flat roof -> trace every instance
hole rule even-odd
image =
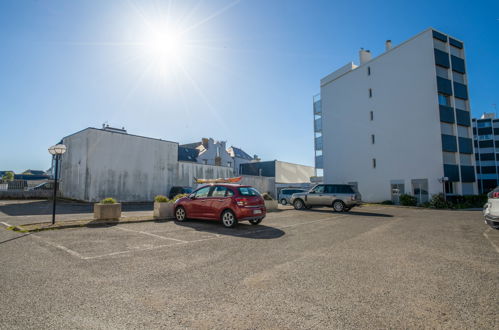
[[[165,142],[179,144],[178,142],[170,141],[157,138],[153,138],[144,136],[136,135],[123,132],[112,131],[108,130],[91,127],[87,127],[87,128],[81,130],[66,136],[61,139],[63,139],[67,138],[85,131],[88,130],[97,130],[97,131],[109,133],[114,134],[120,134],[135,137],[147,139],[151,139],[152,140]]]

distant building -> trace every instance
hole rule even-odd
[[[316,168],[323,169],[324,183],[348,183],[357,186],[365,201],[376,202],[391,200],[396,202],[401,194],[414,195],[420,203],[426,202],[434,194],[445,192],[449,194],[469,195],[477,193],[467,78],[464,42],[430,28],[392,48],[391,41],[387,41],[385,52],[373,58],[368,50],[360,49],[360,65],[349,63],[320,80],[321,90],[320,96],[314,98],[314,121],[316,160]]]
[[[181,161],[192,162],[197,163],[197,158],[199,154],[199,150],[194,148],[189,148],[181,146],[179,146],[178,149],[178,160]]]
[[[478,187],[480,193],[486,193],[495,188],[499,185],[499,119],[496,119],[493,113],[483,114],[480,118],[473,118],[472,121],[474,141],[477,179]]]
[[[252,157],[242,150],[242,149],[232,146],[226,150],[228,151],[233,160],[235,174],[237,175],[241,174],[241,168],[240,170],[241,164],[242,164],[254,162],[259,162],[260,160],[256,154]]]
[[[216,141],[212,138],[204,138],[199,142],[180,145],[179,148],[183,148],[182,153],[183,160],[189,156],[189,161],[196,161],[201,164],[229,167],[233,168],[236,175],[239,175],[240,171],[240,165],[245,163],[259,161],[260,159],[255,155],[253,158],[241,149],[231,146],[230,148],[226,148],[226,141]],[[195,158],[193,150],[197,150],[197,155]]]
[[[272,161],[268,161],[256,162],[241,164],[241,174],[246,175],[270,177],[275,177],[275,184],[287,184],[310,183],[310,178],[314,176],[315,168],[310,166],[295,164],[276,160]]]

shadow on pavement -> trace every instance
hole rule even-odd
[[[189,219],[183,222],[175,221],[175,224],[179,226],[191,228],[197,231],[214,234],[255,239],[273,239],[281,237],[286,233],[282,230],[274,227],[266,226],[261,224],[257,225],[253,225],[244,222],[239,224],[233,228],[226,228],[218,221]]]
[[[43,215],[47,215],[52,214],[52,201],[43,200],[43,201],[38,200],[36,201],[29,201],[27,202],[21,201],[12,202],[5,205],[0,205],[0,211],[9,216]],[[56,214],[70,214],[93,213],[93,203],[82,203],[59,201],[58,200],[56,208]],[[149,203],[122,203],[122,212],[135,211],[146,211],[153,210],[153,202]]]
[[[4,240],[6,241],[1,241],[0,244],[6,243],[10,241],[11,241],[27,236],[31,235],[29,234],[25,234],[20,236],[18,236],[10,239]]]

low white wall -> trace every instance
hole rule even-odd
[[[197,163],[189,162],[184,162],[180,161],[178,164],[178,174],[176,178],[174,178],[174,186],[189,186],[194,187],[198,186],[194,182],[194,178],[205,179],[212,179],[234,177],[234,172],[232,168],[219,166],[207,165]]]

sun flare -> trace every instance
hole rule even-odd
[[[180,61],[185,54],[186,49],[185,45],[185,41],[180,32],[169,30],[160,30],[158,31],[154,31],[145,43],[146,51],[153,59],[157,60],[176,61]]]

